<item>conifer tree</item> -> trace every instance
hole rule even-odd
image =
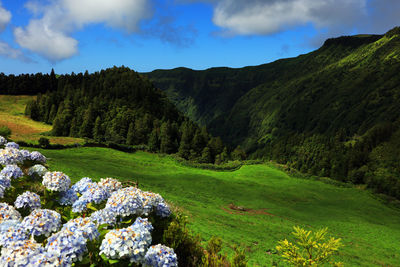
[[[101,126],[101,120],[100,116],[97,116],[94,126],[93,131],[93,138],[96,142],[100,142],[102,140],[103,136],[103,134]]]
[[[126,139],[126,144],[130,145],[134,145],[135,143],[135,129],[134,124],[132,121],[129,125],[128,131]]]

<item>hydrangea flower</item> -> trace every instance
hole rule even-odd
[[[45,252],[44,248],[38,243],[34,240],[24,240],[22,241],[15,241],[11,243],[7,247],[3,247],[1,251],[0,266],[36,266],[32,264],[32,258],[36,256]]]
[[[158,267],[171,267],[178,266],[177,257],[173,249],[168,247],[164,245],[159,244],[150,247],[145,256],[145,264],[149,266]]]
[[[7,148],[12,148],[19,149],[19,145],[17,143],[13,142],[9,142],[4,146]]]
[[[102,187],[111,194],[113,192],[118,190],[122,188],[122,184],[117,179],[111,178],[101,178],[100,182],[98,182],[98,184],[101,188]]]
[[[151,240],[143,239],[143,235],[142,232],[133,230],[132,228],[125,228],[109,231],[105,236],[100,247],[100,254],[104,254],[106,256],[111,259],[125,259],[129,258],[131,262],[139,263],[143,261],[146,249],[151,244]]]
[[[31,235],[37,235],[35,236],[42,235],[49,236],[53,232],[57,231],[61,225],[61,215],[55,211],[46,209],[36,209],[31,212],[31,214],[24,218],[22,222],[22,227]]]
[[[6,144],[7,142],[6,138],[5,138],[2,136],[0,136],[0,146],[2,146]]]
[[[44,251],[44,252],[31,257],[30,260],[30,266],[41,267],[69,267],[72,265],[67,261],[66,261],[61,257],[56,254],[51,253],[46,251]]]
[[[143,208],[143,204],[141,194],[141,190],[134,187],[127,187],[112,193],[111,197],[107,200],[106,208],[111,210],[120,216],[125,217],[134,214],[141,215]]]
[[[0,185],[0,198],[3,198],[5,193],[6,188],[4,186]]]
[[[161,196],[161,195],[150,192],[142,192],[143,206],[143,214],[148,215],[153,209],[157,207],[159,203],[163,203],[164,201],[164,200]]]
[[[107,224],[112,226],[116,224],[117,215],[112,211],[109,209],[102,209],[92,213],[90,217],[92,221],[96,223],[97,226],[99,226],[103,224]]]
[[[76,213],[80,213],[86,211],[87,209],[87,205],[90,203],[88,199],[86,198],[79,198],[78,200],[73,203],[72,207],[72,211]]]
[[[86,240],[83,236],[78,233],[72,232],[67,229],[55,233],[48,238],[47,243],[45,248],[49,252],[60,256],[66,263],[71,264],[78,260],[80,261],[87,250],[86,245]]]
[[[171,212],[170,208],[169,207],[166,203],[159,203],[156,208],[156,214],[161,217],[165,218],[170,216]]]
[[[41,206],[40,197],[38,194],[28,191],[27,191],[22,194],[18,196],[14,204],[15,207],[18,208],[28,208],[33,209],[40,208]]]
[[[28,169],[28,175],[32,177],[40,177],[40,178],[44,176],[48,171],[43,165],[37,164]]]
[[[58,202],[62,205],[73,205],[74,202],[78,200],[78,196],[76,192],[71,188],[66,191],[60,193],[60,198]]]
[[[42,163],[46,163],[46,157],[39,152],[38,151],[34,151],[30,153],[30,158],[33,162],[34,161]]]
[[[85,177],[81,179],[78,182],[73,185],[72,185],[71,189],[72,189],[76,192],[81,194],[87,190],[91,185],[93,182],[90,177]]]
[[[7,165],[1,170],[0,175],[3,175],[9,178],[11,178],[16,179],[21,177],[24,175],[21,169],[16,165]]]
[[[152,222],[149,222],[147,218],[145,218],[137,217],[133,225],[131,226],[133,229],[137,229],[142,228],[140,229],[146,230],[150,232],[154,229],[154,228],[151,223]]]
[[[21,220],[21,216],[19,212],[12,206],[11,206],[6,203],[0,203],[0,223],[3,223],[4,221],[11,220]]]
[[[61,231],[66,230],[73,232],[82,236],[86,239],[93,240],[98,238],[99,237],[99,233],[97,229],[97,226],[92,222],[90,218],[85,218],[79,217],[71,220],[66,223],[61,230]]]
[[[30,151],[26,150],[19,150],[22,157],[24,161],[26,160],[30,160],[31,155]]]
[[[15,241],[19,241],[28,239],[28,237],[23,229],[22,229],[20,221],[16,220],[7,220],[0,224],[0,246],[2,247],[6,247],[10,245],[10,243],[14,242]]]
[[[1,165],[5,165],[18,164],[23,162],[23,157],[19,151],[18,149],[12,148],[7,148],[5,149],[0,149],[0,163]]]
[[[89,183],[88,185],[87,183],[87,188],[79,198],[76,202],[73,203],[73,212],[81,212],[86,210],[87,206],[87,204],[92,203],[98,204],[106,200],[107,200],[110,195],[105,189],[97,185],[97,183]]]
[[[42,183],[48,190],[55,191],[60,191],[58,192],[66,191],[70,187],[71,181],[69,177],[63,173],[61,172],[48,172],[44,175]]]
[[[11,179],[9,177],[2,174],[0,174],[0,186],[5,187],[3,188],[7,188],[11,187]]]

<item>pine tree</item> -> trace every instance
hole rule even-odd
[[[178,151],[178,155],[183,158],[188,159],[190,155],[190,143],[191,141],[189,127],[186,125],[184,125],[182,130],[182,134],[180,144]]]
[[[213,161],[211,153],[211,149],[207,146],[203,149],[201,159],[201,162],[206,163],[212,163]]]
[[[159,151],[160,147],[159,137],[158,136],[157,130],[158,129],[154,128],[149,136],[148,145],[150,151],[154,152]]]
[[[89,107],[85,112],[83,119],[83,122],[79,132],[79,136],[82,137],[86,137],[91,138],[92,136],[93,126],[94,118],[94,114],[93,110],[92,105],[89,105]]]
[[[174,141],[173,139],[171,125],[169,121],[168,122],[164,122],[161,126],[160,133],[160,150],[162,153],[166,153],[168,154],[173,152],[174,150]]]
[[[93,138],[96,142],[100,142],[103,138],[103,133],[101,125],[101,119],[98,115],[97,117],[94,125],[93,132]]]
[[[135,143],[135,129],[134,124],[132,121],[129,125],[128,131],[126,139],[126,144],[130,145],[134,145]]]

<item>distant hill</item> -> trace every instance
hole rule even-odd
[[[392,162],[400,162],[400,147],[392,147],[399,143],[400,91],[400,28],[396,27],[384,35],[368,35],[346,36],[327,40],[321,48],[308,54],[263,65],[238,69],[216,68],[200,71],[186,69],[158,70],[145,74],[158,88],[164,90],[177,107],[191,118],[204,125],[214,134],[221,136],[225,142],[244,147],[253,157],[279,160],[305,172],[361,183],[367,183],[376,190],[400,197],[400,167]]]

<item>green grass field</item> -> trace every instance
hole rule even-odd
[[[96,179],[103,177],[115,177],[124,180],[139,180],[139,188],[159,193],[170,202],[182,208],[190,217],[190,227],[196,233],[200,233],[206,240],[213,235],[222,237],[226,246],[226,251],[230,253],[229,245],[238,244],[246,247],[250,266],[269,266],[278,261],[278,256],[273,253],[278,240],[289,236],[293,226],[300,225],[314,231],[325,226],[333,236],[342,238],[344,245],[336,259],[343,262],[347,266],[400,266],[400,210],[386,206],[366,192],[355,188],[342,188],[316,181],[290,177],[280,170],[268,165],[249,165],[232,172],[211,171],[182,166],[170,157],[140,152],[130,154],[103,148],[78,148],[62,150],[41,150],[49,158],[48,163],[51,170],[63,171],[75,181],[86,176]],[[245,212],[230,209],[230,204],[251,209]]]

